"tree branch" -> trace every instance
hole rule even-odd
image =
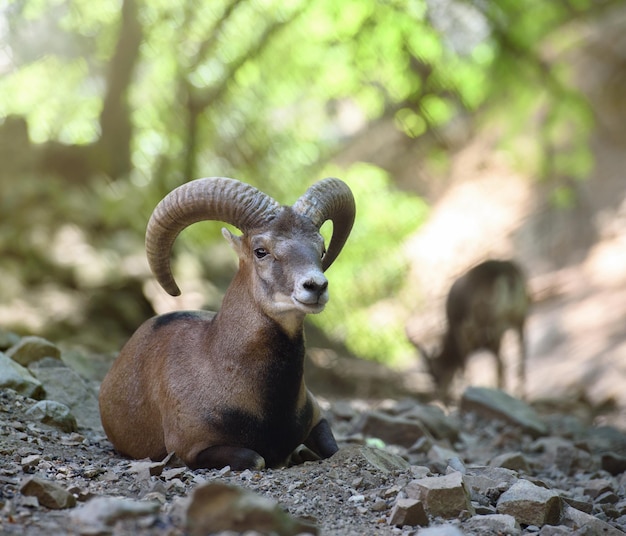
[[[132,168],[131,157],[131,146],[133,130],[128,103],[128,91],[130,87],[138,58],[143,35],[142,28],[138,18],[138,12],[136,0],[124,0],[122,6],[120,32],[117,44],[109,65],[107,80],[107,87],[100,116],[101,136],[98,143],[103,170],[113,178],[118,178],[128,173]]]

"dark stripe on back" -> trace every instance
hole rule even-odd
[[[198,320],[203,319],[206,315],[206,313],[199,311],[175,311],[177,312],[167,313],[156,317],[153,323],[153,330],[157,330],[174,322],[179,321],[194,320]]]

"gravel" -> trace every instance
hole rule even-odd
[[[341,449],[331,459],[307,461],[287,468],[262,471],[189,470],[173,458],[160,463],[124,459],[116,454],[100,430],[84,428],[69,432],[34,419],[28,412],[38,402],[6,388],[0,391],[0,511],[0,533],[8,535],[93,534],[123,534],[170,535],[195,534],[192,510],[209,519],[215,515],[215,500],[201,502],[199,490],[222,497],[231,518],[220,512],[220,533],[358,535],[412,535],[424,530],[424,507],[429,528],[439,527],[443,534],[555,534],[622,534],[626,526],[626,479],[623,474],[626,437],[617,428],[595,425],[572,416],[565,400],[563,407],[540,415],[547,429],[540,437],[511,420],[481,415],[480,409],[444,411],[411,399],[377,401],[348,399],[324,401]],[[417,497],[410,491],[418,488],[438,488],[438,481],[467,495],[468,508],[450,513],[450,509],[437,513],[435,501]],[[416,431],[404,422],[413,420],[422,426],[413,443],[396,431],[379,428],[398,444],[392,444],[368,425],[368,416],[380,420],[382,415],[403,422],[406,435]],[[516,488],[528,493],[535,485],[545,489],[547,518],[541,517],[541,493],[535,493],[538,504],[531,509],[533,523],[513,517],[523,508],[524,495],[516,499]],[[272,518],[263,525],[255,508],[270,509]],[[240,525],[250,507],[256,513],[251,526]],[[302,461],[311,457],[306,449],[300,453]],[[427,414],[428,423],[418,419]]]

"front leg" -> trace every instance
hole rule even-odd
[[[247,469],[260,470],[265,468],[265,461],[263,457],[253,450],[243,447],[219,445],[206,448],[198,453],[194,461],[187,464],[190,469],[197,469],[201,468],[214,469],[219,469],[228,465],[233,470],[239,471]]]
[[[304,442],[304,445],[309,448],[323,459],[331,456],[339,450],[331,429],[326,419],[321,419],[314,427],[311,431],[308,437]]]

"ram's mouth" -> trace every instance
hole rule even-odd
[[[293,301],[298,307],[300,309],[313,314],[321,312],[325,307],[326,303],[319,300],[312,302],[305,302],[293,297]]]

